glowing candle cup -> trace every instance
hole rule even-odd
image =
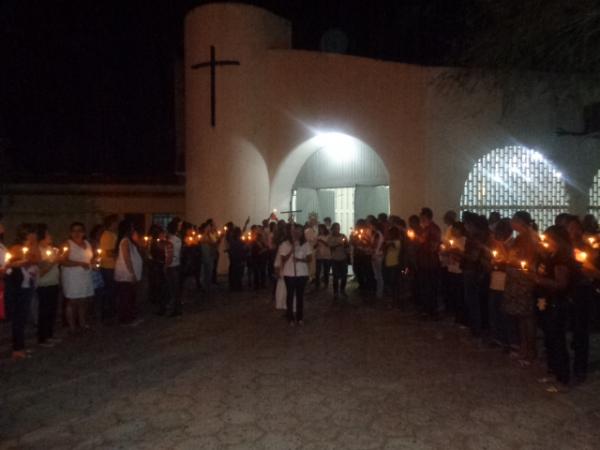
[[[588,256],[586,252],[575,249],[575,259],[580,263],[585,263],[587,260]]]

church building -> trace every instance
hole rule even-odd
[[[467,89],[448,80],[457,69],[411,65],[332,53],[295,50],[291,44],[292,28],[288,21],[262,9],[242,4],[222,3],[201,6],[188,13],[185,22],[185,70],[186,217],[197,223],[211,216],[220,223],[230,219],[241,224],[248,215],[256,223],[274,211],[300,210],[296,219],[302,223],[311,212],[332,217],[348,228],[356,218],[388,211],[406,218],[424,206],[432,207],[439,221],[445,209],[470,209],[484,214],[496,209],[507,215],[519,209],[529,209],[540,226],[548,226],[557,212],[566,211],[582,214],[600,207],[600,193],[597,180],[600,167],[599,142],[595,133],[576,133],[584,128],[584,108],[599,101],[588,92],[578,96],[561,96],[537,75],[523,78],[523,93],[508,93],[492,86],[484,79]],[[574,132],[560,134],[558,128]]]

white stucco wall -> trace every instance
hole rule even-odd
[[[194,222],[213,216],[220,223],[226,220],[242,222],[249,214],[256,223],[274,208],[287,208],[291,188],[302,165],[318,147],[310,140],[319,132],[341,132],[360,139],[376,151],[383,161],[390,175],[391,211],[406,217],[424,205],[433,207],[439,218],[445,209],[458,207],[465,180],[474,162],[493,148],[514,144],[534,147],[553,160],[571,183],[573,211],[584,212],[587,204],[587,191],[600,164],[599,140],[555,136],[556,127],[577,127],[582,106],[576,102],[558,101],[549,93],[521,98],[513,109],[504,112],[501,94],[487,89],[441,92],[435,82],[443,69],[379,61],[363,58],[290,49],[291,28],[288,22],[262,9],[240,4],[211,4],[194,9],[186,18],[185,36],[187,216]],[[209,69],[190,70],[191,64],[209,59],[209,45],[216,45],[217,59],[240,59],[241,67],[217,67],[217,127],[210,128]]]

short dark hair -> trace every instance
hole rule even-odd
[[[432,221],[433,218],[433,212],[430,208],[426,207],[423,207],[420,212],[420,215],[425,217]]]
[[[531,226],[533,221],[531,216],[529,212],[522,210],[521,211],[517,211],[513,216],[513,220],[518,220],[522,222],[528,226]]]
[[[41,240],[45,239],[46,235],[48,232],[48,228],[47,224],[43,223],[39,223],[36,227],[36,232],[38,241],[43,241]]]
[[[26,242],[28,234],[35,233],[35,231],[31,224],[26,223],[22,223],[17,227],[16,234],[16,242],[19,246],[20,245]]]
[[[85,232],[85,226],[82,222],[76,221],[70,224],[69,230],[72,231],[73,231],[74,228],[79,227],[81,227]]]
[[[176,234],[178,230],[181,220],[179,217],[175,217],[168,223],[167,228],[167,232],[172,235]]]
[[[110,214],[105,217],[103,221],[104,226],[108,229],[113,223],[118,222],[118,215],[116,214]]]

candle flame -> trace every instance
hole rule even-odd
[[[588,242],[591,244],[589,245],[594,245],[596,241],[597,240],[593,237],[589,237],[588,240]]]
[[[48,257],[50,257],[52,255],[52,251],[50,250],[46,250],[46,252],[45,252]]]
[[[493,250],[492,252],[493,258],[497,258],[498,256],[498,252],[497,250]]]
[[[527,267],[527,262],[525,261],[521,261],[520,264],[522,269],[525,270]]]
[[[8,263],[12,258],[12,254],[8,252],[5,255],[5,263]]]
[[[412,230],[408,230],[407,233],[407,235],[411,240],[415,238],[415,232]]]
[[[29,248],[26,246],[25,245],[22,249],[23,254],[25,255],[29,252]]]
[[[575,249],[575,258],[578,262],[582,263],[586,262],[588,256],[586,252]]]

